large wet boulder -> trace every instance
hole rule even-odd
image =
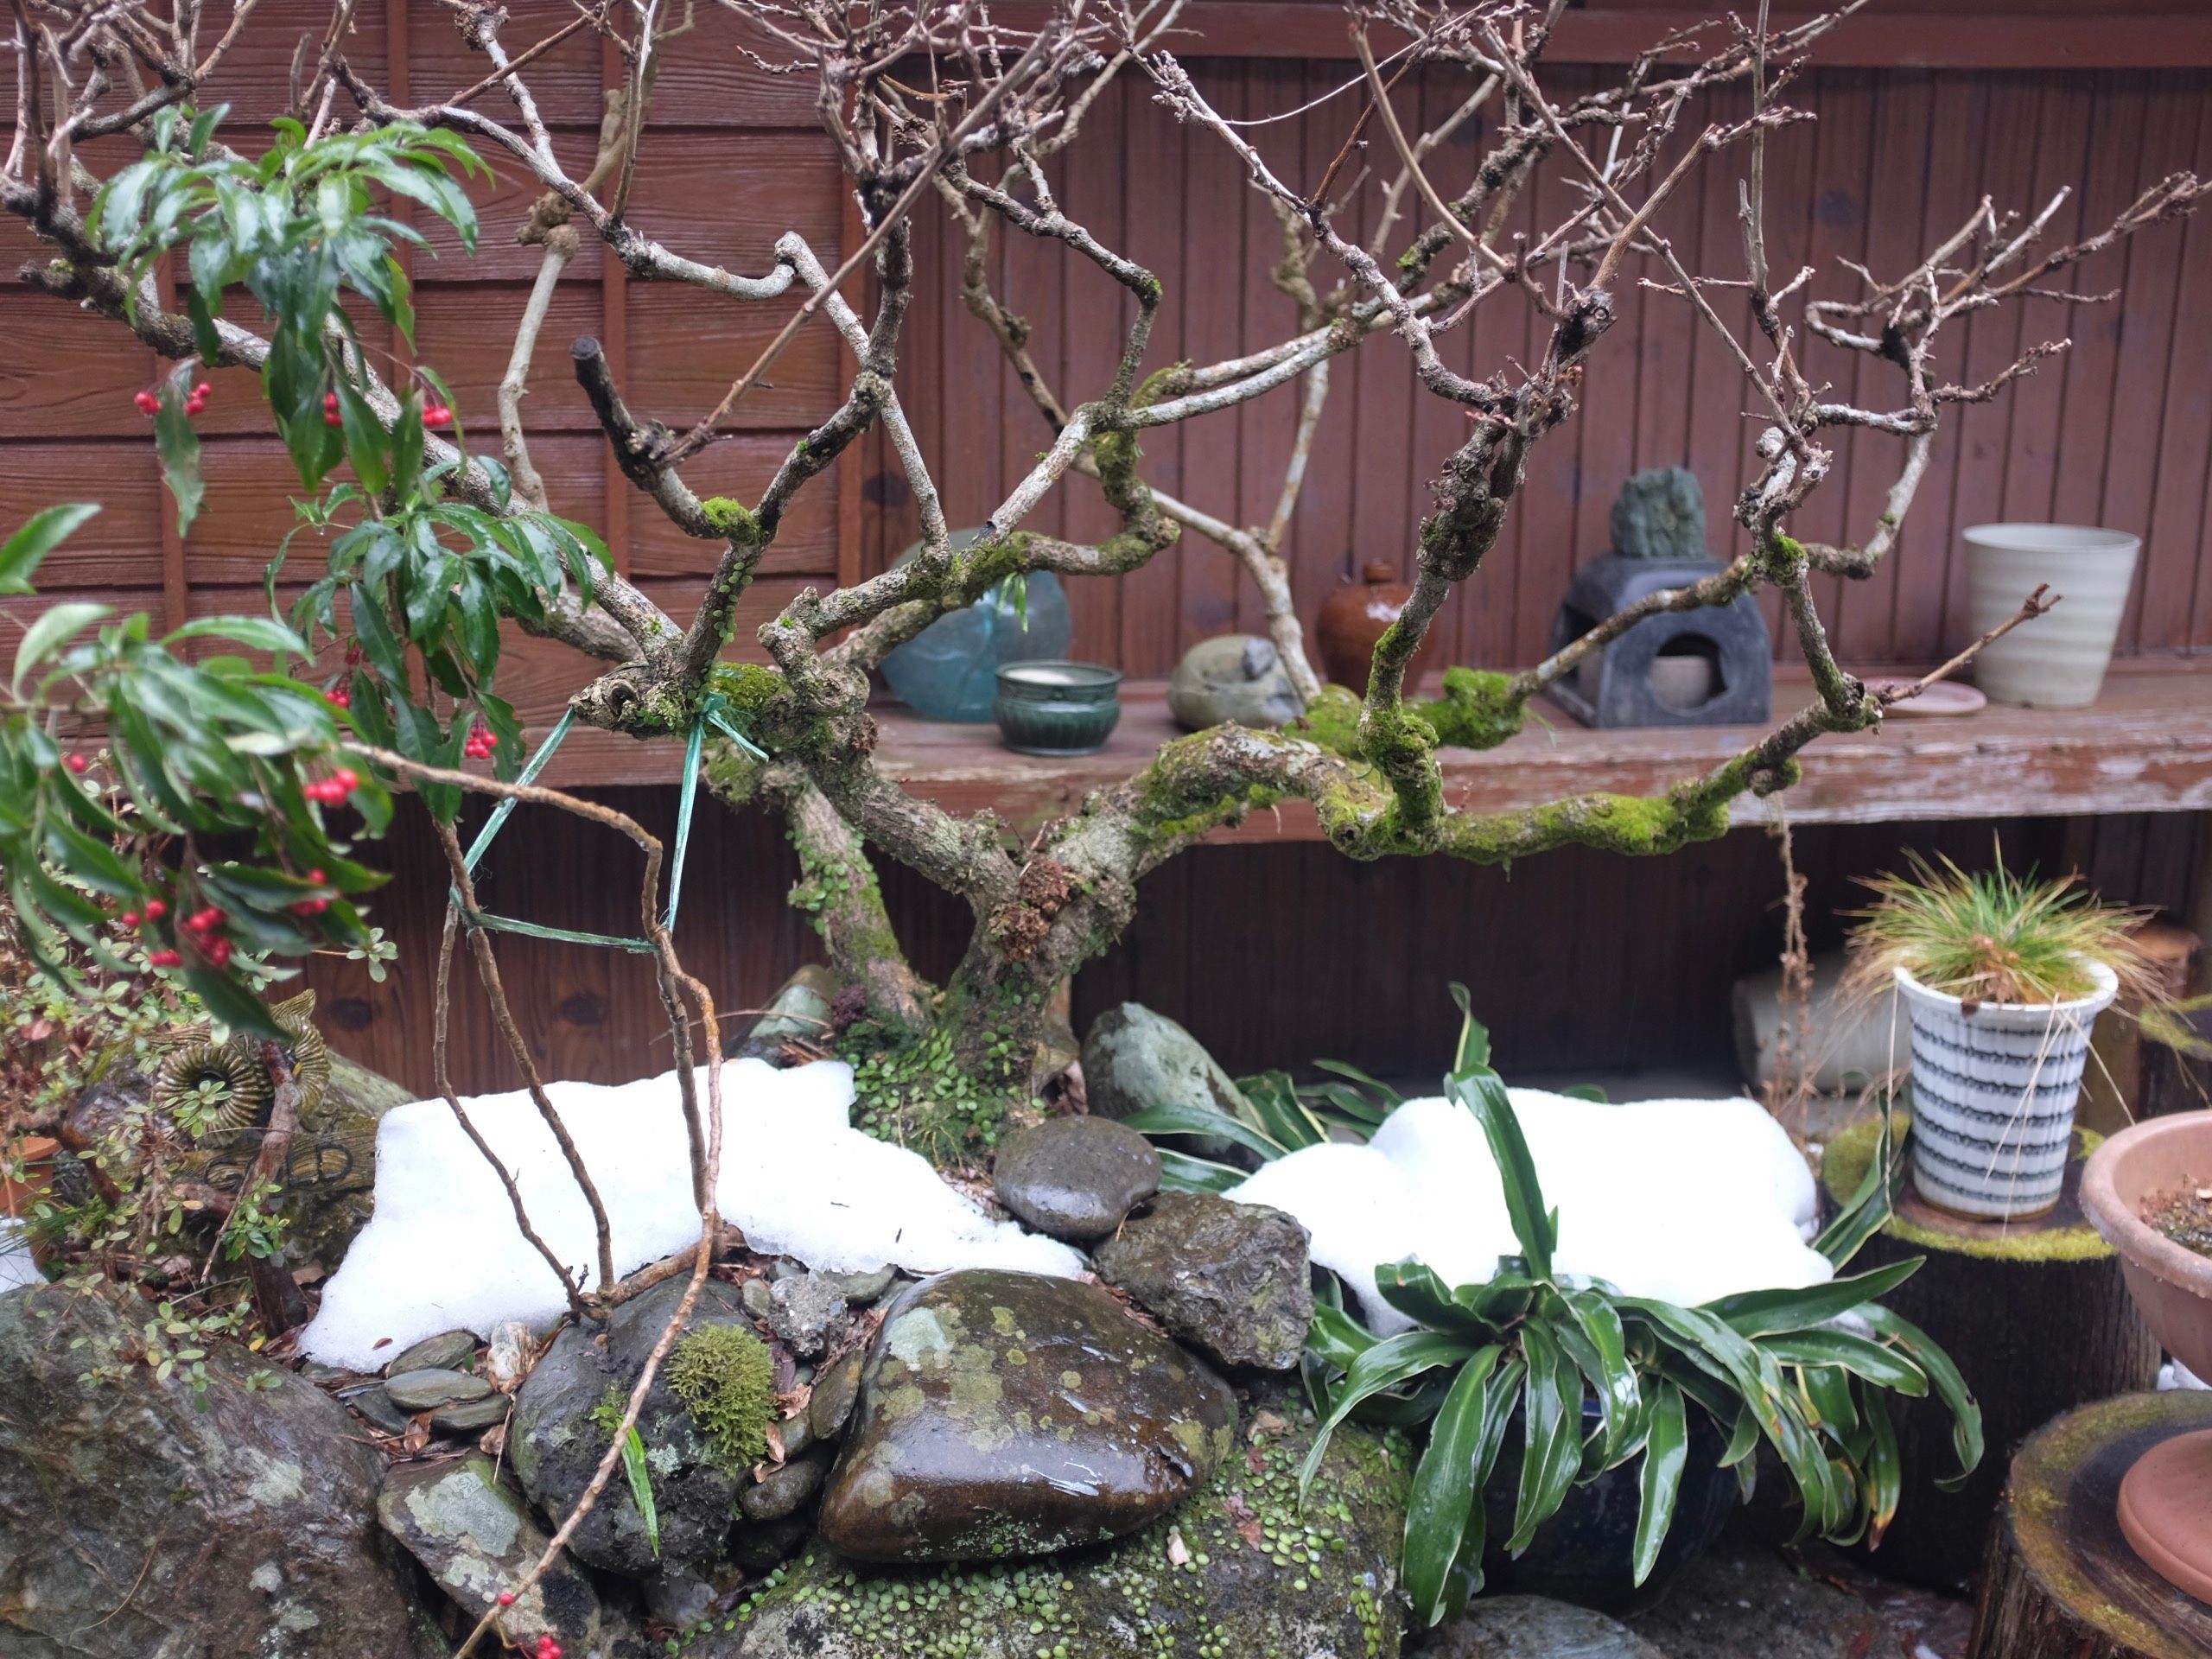
[[[665,1563],[707,1564],[720,1555],[753,1465],[765,1454],[762,1441],[719,1437],[676,1389],[691,1357],[702,1357],[721,1340],[735,1353],[757,1339],[734,1288],[711,1280],[704,1287],[690,1323],[649,1391],[637,1424],[651,1472],[661,1545],[658,1558],[626,1484],[618,1472],[569,1542],[573,1554],[592,1566],[643,1578]],[[672,1279],[614,1310],[602,1333],[574,1325],[563,1332],[520,1389],[508,1433],[508,1450],[516,1472],[542,1518],[555,1525],[572,1510],[597,1470],[631,1388],[683,1294],[686,1281]],[[766,1383],[758,1389],[759,1424],[766,1424]],[[690,1348],[696,1339],[718,1330],[728,1334]],[[727,1380],[734,1391],[747,1381],[734,1375]]]
[[[0,1653],[145,1659],[146,1656],[343,1654],[365,1659],[405,1659],[448,1652],[408,1591],[412,1570],[377,1526],[374,1502],[385,1465],[345,1410],[311,1383],[228,1343],[208,1349],[202,1398],[184,1366],[163,1380],[147,1362],[143,1332],[154,1310],[136,1300],[55,1285],[0,1295]]]
[[[472,1624],[495,1605],[501,1592],[512,1592],[541,1558],[549,1541],[518,1494],[507,1487],[489,1459],[480,1457],[394,1465],[386,1476],[378,1499],[378,1519],[464,1611]],[[564,1557],[512,1604],[502,1617],[501,1626],[517,1643],[550,1632],[579,1656],[590,1654],[601,1642],[601,1610],[597,1594],[587,1579]]]
[[[1287,1370],[1299,1362],[1313,1312],[1306,1230],[1293,1217],[1267,1206],[1240,1205],[1214,1194],[1175,1192],[1160,1194],[1146,1213],[1134,1218],[1095,1252],[1100,1275],[1160,1319],[1173,1334],[1227,1366]]]
[[[1337,1431],[1305,1508],[1299,1506],[1296,1471],[1311,1442],[1311,1420],[1287,1425],[1268,1413],[1204,1487],[1176,1511],[1118,1542],[1020,1562],[959,1567],[874,1567],[841,1558],[818,1542],[741,1612],[735,1631],[716,1630],[685,1649],[690,1659],[1154,1659],[1161,1654],[1226,1659],[1397,1659],[1402,1630],[1398,1576],[1408,1457],[1402,1443],[1391,1456],[1372,1433],[1351,1425]]]
[[[1159,1191],[1163,1165],[1158,1151],[1141,1134],[1107,1117],[1078,1116],[1052,1118],[1018,1132],[999,1148],[994,1168],[994,1191],[1000,1202],[1028,1228],[1068,1242],[1084,1243],[1114,1233],[1135,1205]]]
[[[1149,1108],[1166,1106],[1237,1117],[1245,1117],[1248,1109],[1239,1089],[1192,1033],[1175,1021],[1135,1002],[1125,1002],[1098,1015],[1084,1039],[1082,1062],[1089,1109],[1096,1115],[1122,1120]],[[1192,1148],[1211,1158],[1231,1154],[1234,1143],[1219,1137],[1192,1137]]]
[[[867,1357],[856,1416],[823,1499],[819,1527],[830,1548],[855,1559],[901,1562],[1027,1556],[1125,1535],[1170,1511],[1217,1467],[1232,1446],[1236,1408],[1227,1387],[1199,1362],[1138,1322],[1105,1290],[1075,1281],[991,1269],[949,1273],[912,1287],[893,1302]]]

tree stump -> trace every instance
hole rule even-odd
[[[2145,1118],[2212,1106],[2212,995],[2203,995],[2146,1011],[2140,1020],[2140,1115]]]
[[[2078,1203],[2081,1167],[2098,1138],[2079,1130],[2059,1205],[2043,1217],[2006,1223],[1968,1219],[1941,1211],[1908,1189],[1884,1230],[1867,1243],[1852,1266],[1859,1271],[1917,1255],[1927,1258],[1917,1274],[1882,1300],[1932,1336],[1952,1357],[1982,1407],[1986,1447],[1983,1461],[1958,1491],[1945,1491],[1935,1483],[1956,1471],[1948,1412],[1934,1398],[1894,1401],[1904,1483],[1897,1516],[1868,1564],[1883,1574],[1929,1587],[1955,1589],[1971,1576],[2003,1491],[2006,1459],[2023,1440],[2050,1419],[2084,1403],[2155,1386],[2162,1351],[2135,1312],[2122,1281],[2118,1259],[2086,1220]],[[1843,1132],[1827,1147],[1822,1172],[1832,1200],[1840,1205],[1854,1192],[1874,1153],[1879,1125],[1870,1122]]]
[[[2032,1436],[2012,1461],[2005,1502],[1992,1531],[1968,1659],[2202,1659],[2212,1651],[2212,1608],[2170,1585],[2137,1556],[2120,1531],[2115,1510],[2120,1480],[2139,1457],[2167,1438],[2212,1427],[2212,1393],[2178,1390],[2163,1394],[2133,1394],[2071,1412]]]

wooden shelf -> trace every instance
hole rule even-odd
[[[2082,711],[1989,708],[1957,719],[1893,715],[1879,734],[1820,739],[1804,755],[1804,780],[1787,796],[1793,823],[1849,823],[2212,810],[2212,658],[2166,658],[2117,663],[2098,704]],[[1027,758],[1001,747],[995,728],[925,722],[898,705],[879,705],[878,764],[884,774],[918,794],[963,814],[990,807],[1019,829],[1074,810],[1090,791],[1125,779],[1178,730],[1166,708],[1163,683],[1126,685],[1122,722],[1102,753],[1070,759]],[[1713,766],[1751,740],[1755,728],[1589,730],[1546,700],[1536,706],[1544,720],[1494,751],[1443,751],[1447,798],[1477,811],[1511,809],[1589,791],[1650,794]],[[557,786],[672,782],[682,749],[579,731],[565,746],[547,779]],[[1227,841],[1319,838],[1311,808],[1292,801],[1216,838]],[[1803,675],[1778,671],[1774,704],[1788,712],[1811,696]],[[1738,823],[1766,823],[1773,807],[1747,798],[1736,807]]]

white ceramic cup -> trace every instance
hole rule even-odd
[[[2084,707],[2096,701],[2122,620],[2142,543],[2133,534],[2093,527],[2029,524],[1997,524],[1973,526],[1963,532],[1968,552],[1969,632],[1976,638],[2005,621],[2040,583],[2064,599],[2050,613],[2026,623],[1983,649],[1974,664],[1974,683],[1993,701],[2015,705],[2052,708]]]

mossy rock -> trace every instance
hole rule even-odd
[[[685,1650],[699,1659],[1135,1659],[1169,1654],[1190,1659],[1395,1659],[1403,1633],[1398,1582],[1408,1461],[1406,1450],[1350,1425],[1338,1430],[1302,1511],[1295,1472],[1311,1442],[1313,1423],[1262,1415],[1236,1455],[1174,1514],[1116,1543],[1007,1565],[877,1568],[842,1560],[817,1542],[732,1619]]]

